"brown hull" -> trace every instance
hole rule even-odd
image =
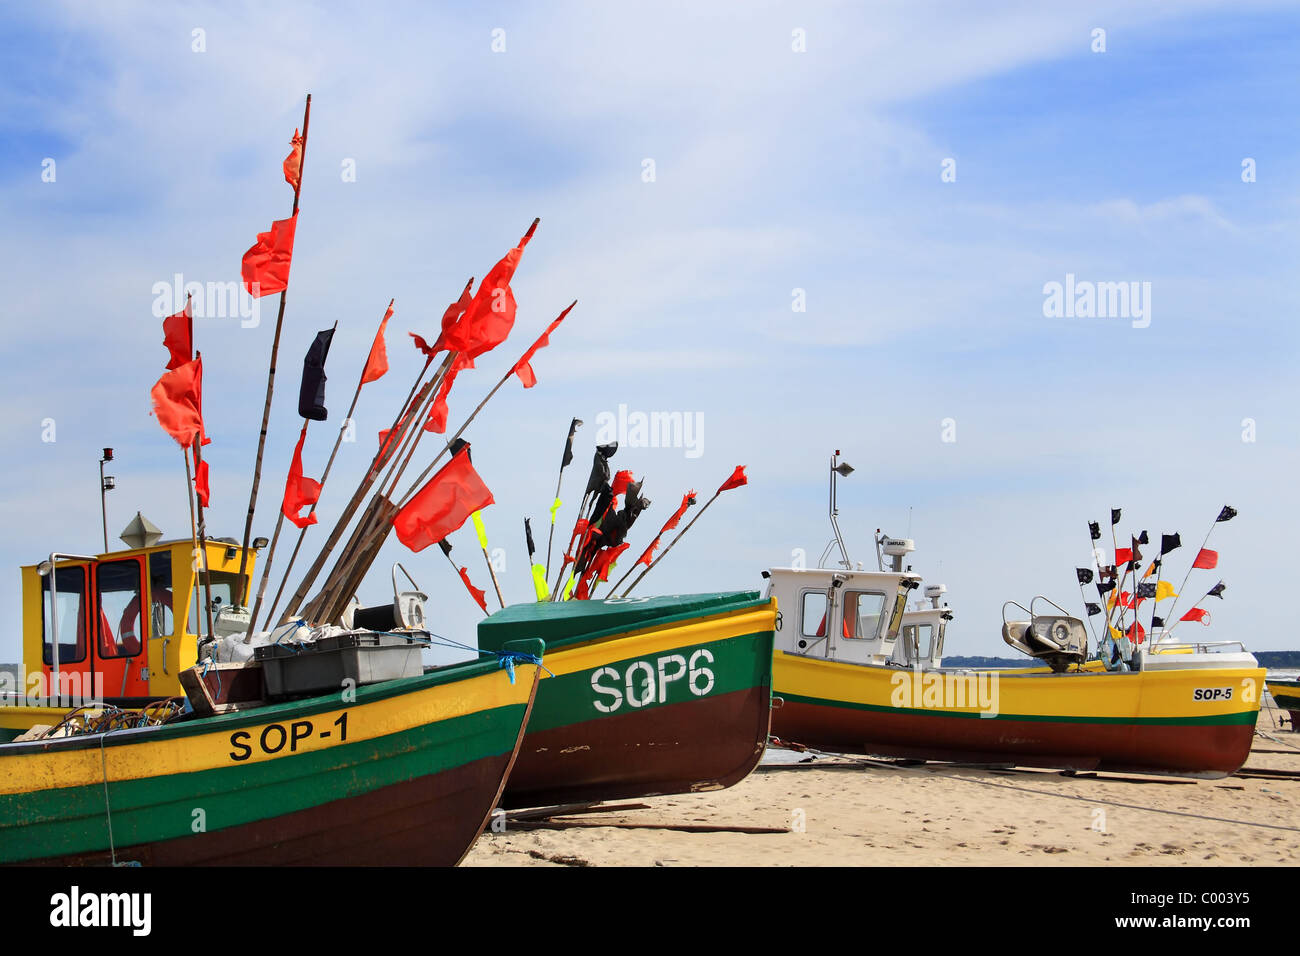
[[[513,755],[505,754],[462,765],[434,776],[404,782],[263,821],[168,841],[118,848],[115,858],[148,866],[338,865],[343,866],[456,866],[486,825]],[[110,854],[98,853],[37,861],[49,865],[106,865],[112,862]]]
[[[768,690],[764,685],[713,697],[607,716],[526,735],[501,804],[507,808],[585,803],[728,788],[745,778],[763,757],[771,717]]]
[[[787,700],[773,715],[773,733],[783,740],[823,750],[929,760],[1013,764],[1064,769],[1225,776],[1238,771],[1249,755],[1255,729],[1252,724],[1182,725],[1033,721],[902,714],[829,707]]]

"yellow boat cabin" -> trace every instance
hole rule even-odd
[[[203,546],[207,575],[191,538],[158,540],[160,533],[129,535],[123,538],[141,546],[92,556],[54,552],[36,564],[22,566],[22,664],[16,670],[0,670],[0,742],[7,741],[38,724],[53,724],[71,708],[101,702],[130,707],[184,693],[179,680],[180,671],[195,665],[200,635],[209,633],[208,593],[212,620],[234,608],[251,587],[257,548],[250,548],[241,586],[240,562],[243,549],[232,539],[208,539]]]

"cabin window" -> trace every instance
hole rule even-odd
[[[889,640],[897,636],[906,607],[908,591],[904,590],[897,595],[886,636]]]
[[[172,635],[174,631],[174,598],[172,588],[172,564],[170,551],[160,551],[150,554],[149,559],[151,616],[149,633],[155,636]]]
[[[946,629],[946,622],[941,622],[938,626],[937,636],[930,657],[937,659],[942,657],[944,640]]]
[[[842,633],[846,639],[871,640],[876,638],[880,629],[881,617],[886,599],[885,594],[880,592],[846,591],[844,598],[844,607]]]
[[[928,623],[909,626],[904,632],[911,630],[910,645],[912,649],[912,655],[913,659],[928,658],[933,655],[931,645],[933,626]]]
[[[99,637],[97,645],[98,655],[105,658],[138,656],[143,648],[145,622],[141,613],[142,592],[141,579],[141,561],[132,559],[100,563],[96,569],[96,576],[99,605]]]
[[[219,610],[233,603],[240,575],[230,572],[211,572],[212,613],[214,621]],[[189,623],[190,633],[197,634],[206,633],[206,613],[201,613],[208,594],[204,585],[204,575],[201,571],[196,577],[196,591],[195,600],[191,603]],[[202,621],[203,631],[199,630]]]
[[[828,602],[825,591],[808,591],[803,594],[802,601],[802,615],[801,634],[805,637],[815,637],[820,638],[826,636],[826,622]]]
[[[86,638],[84,604],[86,581],[85,567],[65,567],[54,570],[57,595],[58,644],[60,665],[84,661],[86,654]],[[42,631],[44,663],[52,666],[54,662],[54,649],[51,637],[53,626],[51,618],[50,583],[51,574],[42,577],[42,596],[43,616]]]

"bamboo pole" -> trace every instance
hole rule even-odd
[[[201,553],[199,549],[197,526],[195,515],[195,494],[190,464],[190,449],[182,448],[183,456],[185,463],[187,498],[189,506],[193,547],[191,564],[200,557]],[[192,602],[199,585],[196,579],[188,589],[185,609],[181,621],[188,623]],[[183,627],[176,633],[184,633]]]
[[[259,435],[258,446],[242,544],[238,586],[239,594],[236,604],[244,605],[247,597],[245,590],[245,575],[259,485],[266,438],[273,395],[278,351],[286,303],[287,287],[281,293],[270,359],[265,400]],[[298,212],[307,145],[311,98],[308,93],[304,112],[298,182],[294,192],[292,216]]]
[[[721,494],[723,490],[718,490],[673,540],[652,562],[628,587],[621,596],[626,598],[635,587],[671,550],[674,545],[683,538],[693,525],[703,514],[707,509]]]
[[[387,459],[383,457],[385,449],[381,447],[334,526],[324,545],[286,606],[279,623],[284,624],[298,611],[333,550],[369,491]],[[399,413],[388,433],[388,449],[395,449],[406,429],[413,423],[415,415],[409,415],[404,422],[403,415],[413,403],[419,404],[434,382],[425,382],[420,392],[421,384],[432,360],[425,365],[412,388],[406,404]]]

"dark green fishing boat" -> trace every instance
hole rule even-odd
[[[743,779],[756,766],[765,748],[770,720],[771,674],[776,604],[751,591],[515,605],[494,614],[479,624],[479,647],[490,651],[525,635],[546,640],[546,664],[532,717],[502,801],[507,808],[579,803],[728,788]]]

